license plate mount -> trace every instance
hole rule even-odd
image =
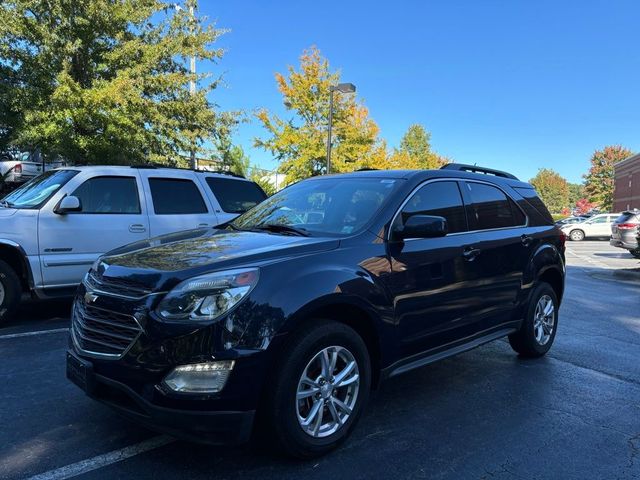
[[[67,378],[88,394],[92,393],[94,386],[94,382],[93,367],[91,363],[79,358],[70,352],[67,352],[66,373]]]

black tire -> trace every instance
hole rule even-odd
[[[20,280],[14,270],[5,262],[0,259],[0,324],[8,320],[15,311],[20,301],[22,290]]]
[[[585,238],[585,232],[579,229],[575,229],[570,232],[569,236],[570,240],[575,241],[583,241]]]
[[[548,283],[540,282],[534,289],[531,294],[529,304],[527,307],[525,317],[519,331],[513,334],[509,335],[509,342],[512,348],[523,357],[534,358],[540,357],[546,354],[552,346],[556,335],[558,324],[558,301],[556,293]],[[536,337],[536,310],[538,302],[545,297],[550,298],[553,305],[553,326],[548,339],[543,345]]]
[[[635,258],[638,259],[640,259],[640,249],[635,249],[637,250],[630,250],[631,255]]]
[[[367,403],[371,386],[371,368],[370,359],[366,345],[360,336],[348,326],[334,321],[319,320],[305,325],[288,340],[276,364],[273,375],[267,387],[264,410],[260,413],[264,418],[262,436],[274,440],[278,451],[297,458],[308,459],[324,455],[338,446],[348,437],[357,423]],[[337,431],[323,438],[317,438],[304,431],[298,419],[298,402],[297,397],[298,383],[303,373],[314,357],[325,348],[334,346],[342,347],[352,354],[357,364],[360,382],[352,412]],[[321,407],[324,413],[326,407]]]

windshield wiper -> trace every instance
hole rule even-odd
[[[276,233],[291,234],[307,237],[311,235],[304,229],[282,224],[264,224],[252,228],[251,230],[264,230]]]

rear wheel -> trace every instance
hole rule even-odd
[[[268,387],[265,417],[267,430],[286,454],[300,458],[311,458],[325,454],[339,445],[348,437],[358,421],[368,399],[371,382],[371,369],[368,351],[361,337],[351,328],[341,323],[330,321],[319,321],[294,334],[288,343],[276,368],[272,385]]]
[[[640,249],[635,249],[637,250],[630,250],[631,255],[638,259],[640,259]]]
[[[584,240],[585,236],[585,235],[584,231],[577,229],[571,231],[569,237],[572,241],[580,241]]]
[[[22,292],[20,281],[14,270],[5,262],[0,259],[0,324],[8,320],[14,312],[19,303]]]
[[[531,299],[526,312],[526,316],[519,331],[509,336],[509,342],[512,348],[522,356],[535,358],[545,355],[552,346],[557,331],[558,317],[558,301],[554,290],[549,284],[542,282],[536,286],[531,295]]]

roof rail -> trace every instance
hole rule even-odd
[[[246,179],[245,175],[238,174],[234,172],[226,170],[213,170],[198,169],[194,170],[200,173],[210,173],[226,175],[231,176],[238,178],[241,178]]]
[[[460,171],[464,171],[474,173],[479,173],[497,176],[498,177],[507,178],[515,180],[519,180],[517,177],[507,172],[502,171],[489,168],[481,167],[474,165],[463,164],[455,163],[450,163],[442,166],[441,169],[455,170]]]
[[[356,170],[354,170],[358,172],[363,171],[376,171],[380,169],[369,167],[363,167]]]
[[[152,163],[147,164],[139,164],[131,165],[130,168],[141,169],[167,169],[182,170],[193,171],[203,173],[210,173],[227,175],[239,178],[246,178],[245,176],[229,171],[225,170],[221,170],[193,169],[186,167],[182,167]]]

